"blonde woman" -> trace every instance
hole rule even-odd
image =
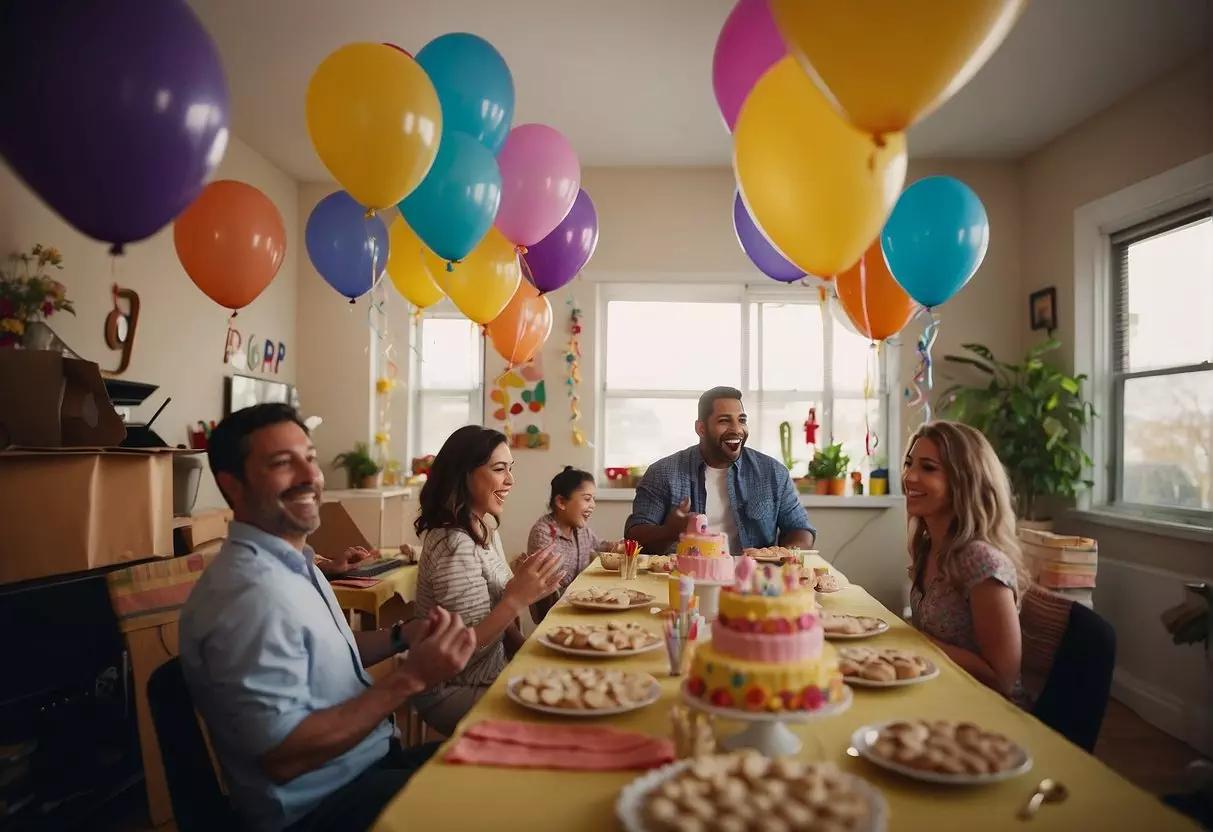
[[[1029,582],[1015,534],[1015,515],[1007,473],[986,438],[977,430],[956,422],[940,421],[923,425],[911,439],[903,470],[903,490],[910,519],[909,536],[912,623],[927,636],[950,657],[980,682],[1018,703],[1023,699],[1019,679],[1022,651],[1018,606]]]

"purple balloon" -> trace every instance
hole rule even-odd
[[[121,253],[123,244],[145,239],[163,228],[194,201],[222,159],[228,140],[229,108],[228,87],[216,46],[185,0],[5,0],[0,11],[0,106],[6,115],[0,119],[0,154],[27,186],[76,229],[93,238],[114,244],[114,253]]]
[[[389,235],[386,227],[378,215],[368,216],[365,208],[360,205],[346,191],[337,191],[321,199],[311,211],[305,229],[305,245],[310,259],[316,270],[331,287],[354,303],[355,299],[374,288],[383,275],[390,249]]]
[[[718,37],[713,58],[713,88],[718,105],[728,130],[732,132],[744,101],[763,74],[787,54],[787,48],[771,16],[766,0],[740,0],[728,16]]]
[[[733,221],[735,232],[742,248],[757,268],[766,275],[776,280],[789,283],[797,281],[805,277],[806,273],[787,260],[772,244],[751,217],[740,194],[736,192],[733,207]]]
[[[569,283],[587,264],[597,245],[599,231],[596,209],[589,195],[581,188],[570,211],[558,226],[541,241],[528,248],[525,259],[533,283],[540,293],[551,292]]]

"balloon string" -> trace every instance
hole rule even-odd
[[[860,276],[860,297],[864,328],[863,334],[871,339],[873,338],[873,331],[871,323],[867,294],[867,280],[866,261],[867,253],[865,253],[860,260],[859,278]]]
[[[908,405],[912,408],[922,407],[924,411],[924,422],[931,421],[932,411],[928,395],[933,387],[933,372],[931,351],[938,333],[939,316],[929,306],[923,309],[929,317],[929,320],[917,342],[918,364],[910,385],[905,391],[905,397]]]
[[[865,367],[864,402],[865,454],[869,457],[873,456],[880,443],[880,439],[872,429],[870,421],[870,401],[875,392],[876,385],[875,380],[879,374],[880,343],[872,340],[871,349]]]

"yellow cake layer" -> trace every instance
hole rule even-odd
[[[738,593],[728,587],[720,592],[718,609],[719,614],[727,619],[740,619],[752,621],[760,621],[772,619],[785,619],[793,621],[806,614],[816,615],[816,602],[814,589],[803,588],[780,595],[768,596]]]
[[[707,558],[717,558],[727,556],[725,537],[718,535],[709,535],[705,536],[684,534],[680,538],[676,548],[676,554]]]
[[[696,648],[686,688],[693,694],[718,706],[750,710],[778,711],[783,710],[813,710],[826,703],[838,701],[843,695],[843,683],[835,650],[827,644],[820,658],[803,662],[772,664],[739,659],[721,654],[709,643]]]

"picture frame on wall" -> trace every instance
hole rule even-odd
[[[1052,333],[1057,328],[1056,287],[1049,287],[1031,293],[1029,300],[1029,306],[1031,330],[1035,331],[1042,330]]]

